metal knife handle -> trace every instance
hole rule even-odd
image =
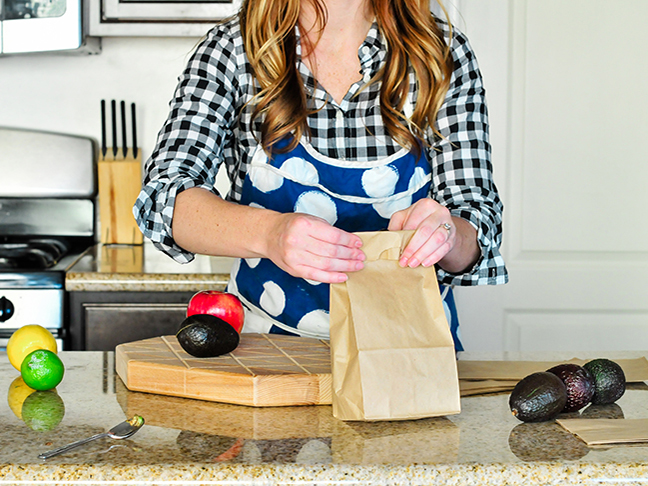
[[[113,156],[116,157],[118,149],[117,132],[117,126],[116,101],[111,99],[111,116],[112,138],[112,148]]]
[[[133,158],[137,158],[138,152],[137,140],[136,117],[136,107],[135,103],[131,103],[131,108],[132,130],[132,135],[133,141],[132,139],[133,149]]]
[[[122,100],[120,103],[121,122],[122,136],[122,155],[125,159],[127,156],[128,149],[127,142],[127,133],[126,118],[126,114],[125,101]]]
[[[92,441],[109,436],[109,433],[100,433],[85,439],[80,440],[69,444],[65,446],[38,455],[39,459],[47,459],[65,452],[85,444]]]
[[[102,98],[101,103],[101,131],[102,135],[101,140],[101,148],[102,156],[105,158],[107,152],[106,123],[106,102]]]

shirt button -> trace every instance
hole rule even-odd
[[[370,48],[366,45],[362,47],[361,52],[365,55],[369,54],[370,50]]]
[[[336,114],[336,118],[338,123],[342,124],[344,120],[344,116],[342,112],[343,111],[338,110]]]

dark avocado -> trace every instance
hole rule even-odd
[[[604,358],[600,358],[588,362],[583,366],[592,374],[595,385],[595,391],[591,403],[595,405],[604,405],[614,403],[625,393],[626,383],[625,375],[620,365],[613,361]]]
[[[567,401],[567,392],[564,383],[555,374],[547,372],[536,372],[527,376],[517,383],[509,398],[509,404],[512,414],[524,422],[539,422],[553,419],[563,410]]]
[[[196,314],[188,317],[182,322],[176,336],[180,345],[186,352],[195,357],[216,357],[233,351],[239,344],[240,337],[237,331],[229,324],[225,321],[213,315],[201,314]]]
[[[554,374],[560,378],[565,385],[567,393],[567,401],[565,407],[561,413],[567,413],[577,411],[589,404],[594,394],[595,389],[594,380],[589,371],[581,366],[571,363],[566,363],[555,366],[546,371]]]

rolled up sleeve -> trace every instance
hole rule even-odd
[[[448,208],[453,216],[460,217],[471,223],[477,231],[477,240],[482,254],[475,265],[464,274],[452,274],[438,269],[440,282],[449,285],[488,285],[502,284],[508,282],[508,274],[499,249],[501,244],[503,205],[493,180],[491,160],[491,149],[488,132],[488,114],[481,74],[474,54],[466,38],[460,32],[455,32],[451,43],[454,61],[454,70],[445,101],[437,116],[437,128],[441,134],[428,152],[432,164],[433,178],[431,197]]]
[[[176,197],[184,190],[195,187],[202,188],[217,194],[216,177],[235,116],[236,80],[238,76],[236,64],[232,61],[235,45],[224,30],[214,29],[196,49],[179,79],[170,107],[169,114],[158,136],[155,148],[145,165],[145,175],[142,189],[133,208],[133,214],[142,233],[159,249],[181,263],[192,261],[195,255],[178,246],[173,238],[172,227]]]

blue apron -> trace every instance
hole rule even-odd
[[[241,203],[282,213],[299,212],[320,217],[336,227],[351,232],[386,230],[392,213],[409,207],[413,202],[429,196],[431,181],[430,165],[424,154],[418,158],[405,148],[391,156],[373,161],[345,161],[324,156],[315,150],[306,140],[302,140],[297,147],[286,153],[274,154],[270,160],[259,146],[250,165],[242,190]],[[325,339],[329,339],[329,284],[292,277],[268,259],[239,259],[234,265],[228,291],[239,296],[247,309],[244,332],[278,333]],[[444,306],[457,351],[463,350],[458,335],[458,320],[451,287],[441,285]]]

